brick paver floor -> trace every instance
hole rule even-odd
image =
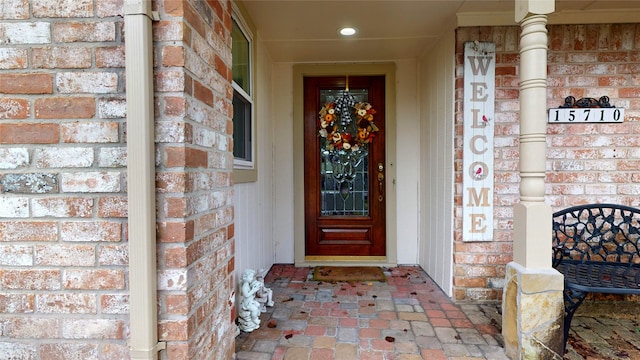
[[[275,305],[262,315],[260,328],[250,333],[241,333],[236,340],[237,360],[280,359],[300,360],[305,359],[393,359],[402,360],[425,359],[435,360],[446,359],[481,359],[498,360],[507,359],[503,350],[495,318],[481,305],[455,305],[419,267],[406,266],[386,269],[387,282],[325,283],[311,280],[311,268],[296,268],[291,265],[273,265],[265,279],[265,284],[273,290]]]

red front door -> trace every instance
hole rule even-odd
[[[306,256],[382,256],[386,255],[385,168],[385,86],[385,76],[343,77],[305,77],[304,85],[305,189],[305,242]],[[338,157],[332,144],[327,148],[327,139],[319,135],[320,125],[319,112],[325,104],[333,102],[344,96],[346,85],[357,104],[369,103],[376,113],[372,115],[376,129],[370,143],[359,148],[366,149],[366,154],[357,159],[352,158],[348,163]]]

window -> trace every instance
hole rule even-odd
[[[234,90],[233,97],[233,140],[234,168],[239,169],[255,169],[254,117],[252,83],[252,68],[253,64],[252,51],[252,39],[247,27],[238,12],[234,11],[232,27],[232,69],[233,77],[232,86]]]

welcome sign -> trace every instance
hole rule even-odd
[[[495,43],[477,42],[465,42],[464,55],[464,82],[463,173],[463,241],[489,241],[493,240],[494,178],[494,121],[495,79]]]

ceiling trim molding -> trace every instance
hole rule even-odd
[[[637,23],[640,18],[640,10],[636,9],[616,9],[608,10],[604,9],[602,10],[564,11],[552,13],[548,15],[548,24],[552,25],[567,24],[595,24],[618,23]],[[486,26],[506,26],[517,25],[513,11],[506,11],[504,12],[466,12],[457,14],[457,23],[458,27]]]

